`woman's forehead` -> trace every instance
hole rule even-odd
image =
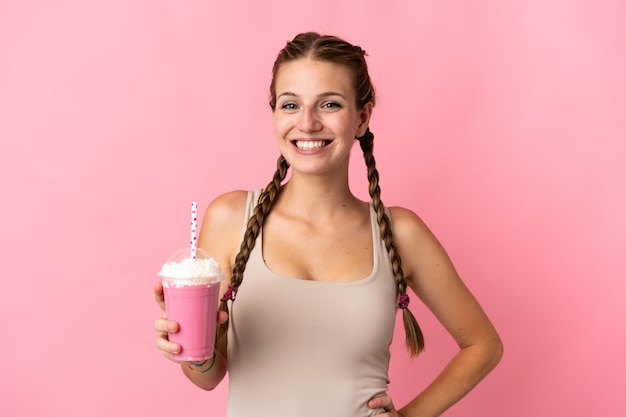
[[[321,89],[327,91],[336,91],[344,95],[348,93],[354,94],[352,75],[348,68],[343,65],[325,61],[313,60],[304,58],[283,63],[279,68],[276,77],[276,91],[277,95],[286,92],[297,94],[300,91],[308,91]]]

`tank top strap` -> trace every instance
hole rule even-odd
[[[256,205],[259,197],[262,190],[260,188],[255,190],[249,190],[247,194],[247,199],[245,209],[245,214],[240,237],[240,242],[242,242],[247,228],[248,221],[253,214]]]
[[[380,227],[377,220],[377,215],[372,203],[370,201],[369,206],[370,210],[371,226],[374,244],[374,250],[373,255],[378,268],[382,268],[391,271],[391,264],[386,246],[382,237]],[[385,206],[385,212],[391,224],[391,217],[389,209]]]

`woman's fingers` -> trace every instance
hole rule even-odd
[[[163,317],[155,320],[154,324],[154,328],[157,332],[166,333],[174,333],[178,331],[179,327],[177,322],[167,320],[164,315]]]
[[[156,345],[158,349],[162,351],[163,354],[169,358],[169,355],[176,354],[180,352],[180,345],[169,341],[166,336],[162,335],[157,338]]]
[[[167,322],[167,320],[162,319],[158,319],[155,323],[155,329],[159,331],[159,335],[156,341],[156,346],[168,359],[172,360],[170,355],[180,353],[180,345],[169,341],[167,331],[158,330],[169,327],[167,326],[173,324],[177,329],[177,324],[174,322]]]
[[[397,412],[393,404],[392,398],[385,394],[377,397],[372,398],[368,403],[368,406],[373,409],[379,408],[383,408],[386,412],[383,416],[398,416],[401,414],[396,414]]]
[[[154,321],[154,328],[159,334],[156,343],[157,348],[163,352],[167,356],[171,354],[175,354],[180,352],[180,345],[169,341],[168,337],[168,333],[173,333],[178,331],[178,322],[170,321],[165,318],[160,318]]]
[[[369,408],[385,408],[385,410],[389,410],[393,409],[393,405],[392,401],[390,397],[386,395],[380,395],[382,396],[375,397],[371,399],[368,403]]]
[[[165,310],[165,306],[163,290],[162,284],[161,282],[157,282],[154,287],[153,291],[155,300],[159,306],[164,312]]]

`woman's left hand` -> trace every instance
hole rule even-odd
[[[385,413],[377,414],[377,416],[384,417],[404,417],[399,411],[395,409],[392,399],[388,395],[384,394],[384,395],[372,398],[368,403],[368,407],[374,409],[379,408],[383,408],[385,411]]]

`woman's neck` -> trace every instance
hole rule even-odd
[[[362,208],[363,203],[352,194],[347,179],[326,180],[319,178],[293,176],[283,187],[276,205],[277,209],[299,214],[304,217],[321,221],[326,221],[337,216],[342,216],[348,214],[353,210]]]

